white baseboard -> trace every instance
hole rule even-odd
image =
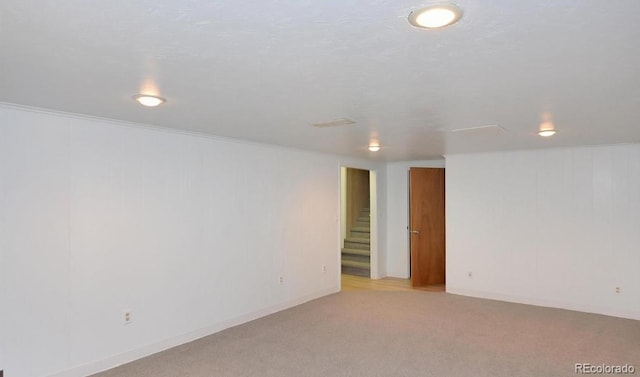
[[[100,360],[77,366],[49,376],[50,377],[82,377],[101,372],[151,355],[198,339],[247,322],[284,310],[304,303],[330,294],[336,293],[340,291],[339,287],[328,288],[293,300],[288,301],[252,312],[199,329],[191,332],[125,352]]]
[[[405,272],[392,271],[388,271],[387,273],[387,277],[400,278],[404,279],[408,279],[409,277],[409,275]]]
[[[557,302],[552,300],[548,300],[525,297],[505,295],[497,293],[471,290],[462,288],[451,287],[447,286],[445,291],[448,293],[472,297],[524,304],[545,307],[547,307],[599,314],[627,319],[640,320],[640,312],[618,310],[610,308],[561,302]]]

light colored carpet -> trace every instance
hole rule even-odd
[[[640,321],[562,310],[471,298],[443,293],[421,292],[348,291],[328,296],[221,332],[96,375],[100,377],[204,377],[275,376],[279,377],[324,376],[444,376],[448,377],[487,376],[575,376],[574,363],[619,365],[630,364],[635,366],[636,375],[640,375]]]

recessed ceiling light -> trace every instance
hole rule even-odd
[[[555,135],[557,131],[552,129],[548,130],[542,130],[538,132],[538,135],[544,137],[549,137]]]
[[[381,149],[380,145],[376,144],[372,144],[367,148],[372,152],[376,152],[380,150]]]
[[[158,96],[142,94],[137,94],[139,95],[134,95],[133,98],[141,104],[141,105],[149,107],[155,107],[167,101],[166,100],[166,99]]]
[[[547,118],[540,124],[539,128],[538,135],[544,137],[549,137],[555,135],[557,131],[556,130],[554,125],[550,118],[550,116],[546,116]]]
[[[433,4],[410,13],[408,19],[411,24],[416,27],[430,29],[439,28],[450,25],[458,21],[462,16],[462,10],[456,5],[448,3],[441,4]]]

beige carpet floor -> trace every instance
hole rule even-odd
[[[151,377],[275,376],[280,377],[323,376],[442,376],[446,377],[469,376],[528,376],[532,377],[575,376],[575,363],[581,363],[635,366],[635,374],[640,376],[640,321],[562,310],[471,298],[443,293],[421,292],[350,291],[332,295],[244,324],[96,375],[100,377],[119,377],[128,376]]]

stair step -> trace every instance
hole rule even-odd
[[[359,249],[369,251],[370,249],[370,245],[368,244],[358,243],[354,243],[346,241],[344,243],[344,248],[351,249]]]
[[[341,273],[344,274],[358,276],[369,278],[370,276],[370,269],[368,268],[361,268],[345,266],[341,266]]]
[[[349,249],[359,249],[370,250],[370,239],[368,238],[356,237],[347,237],[344,242],[344,243],[343,247]]]
[[[370,231],[370,227],[365,227],[355,226],[351,228],[351,231],[356,232],[360,232],[369,233]]]
[[[358,255],[365,256],[370,256],[370,251],[367,249],[358,249],[348,248],[344,247],[346,248],[342,248],[342,253],[343,255],[348,254]]]
[[[369,245],[370,243],[370,239],[366,238],[356,237],[347,237],[346,239],[345,237],[345,242],[356,243],[360,244],[364,244]]]
[[[363,227],[370,228],[370,222],[368,222],[356,221],[355,226],[358,227]]]
[[[370,232],[368,229],[362,230],[360,230],[352,229],[349,235],[350,238],[355,238],[370,239]]]
[[[370,268],[370,264],[366,262],[355,261],[351,260],[342,260],[342,266],[345,267],[353,267],[357,268],[368,269]]]
[[[370,263],[370,256],[366,255],[342,254],[341,259],[343,261],[355,261],[359,262]]]

